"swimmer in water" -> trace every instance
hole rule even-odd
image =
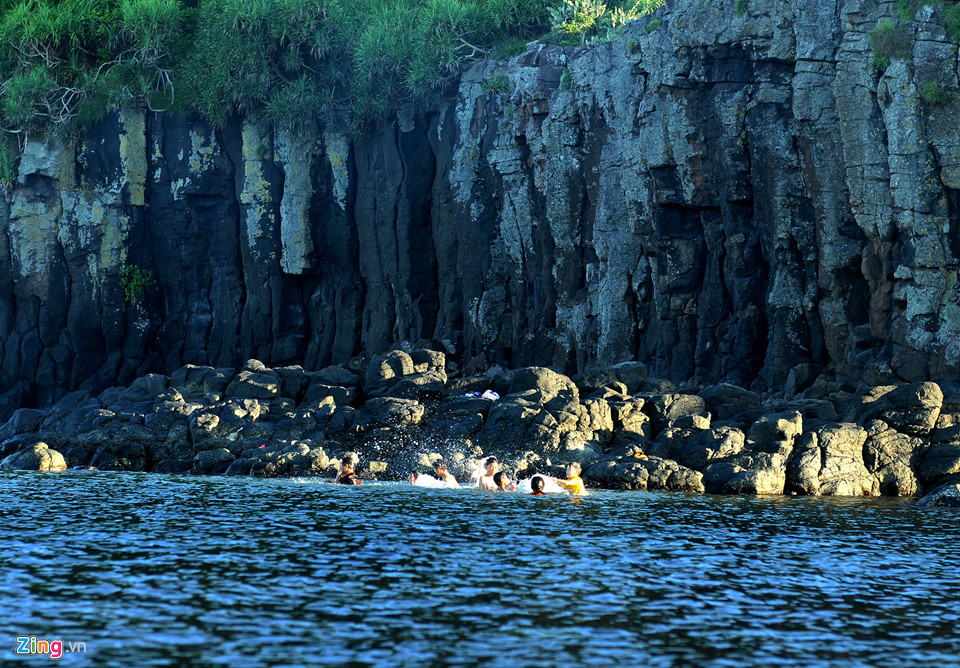
[[[434,469],[437,476],[448,488],[461,488],[455,477],[448,471],[447,466],[443,460],[437,460],[434,464]]]
[[[580,476],[581,470],[581,465],[575,462],[567,465],[566,470],[566,480],[556,479],[554,480],[563,487],[570,493],[574,495],[582,495],[586,493],[585,486]]]
[[[328,482],[333,482],[338,484],[355,485],[361,485],[361,480],[354,470],[358,462],[358,456],[354,453],[350,452],[343,455],[341,462],[341,466],[335,480],[328,480]]]
[[[516,491],[516,483],[511,482],[507,474],[499,470],[493,477],[494,483],[498,491]]]
[[[543,487],[544,489],[544,480],[541,476],[537,475],[531,479],[531,494],[535,496],[544,496]]]
[[[499,471],[499,466],[497,458],[493,456],[489,456],[484,462],[485,471],[478,480],[478,488],[488,491],[497,491],[498,487],[494,479],[495,474]]]

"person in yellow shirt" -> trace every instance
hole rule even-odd
[[[585,486],[580,476],[581,470],[581,465],[575,462],[567,465],[566,470],[566,480],[555,479],[557,483],[566,489],[570,493],[574,495],[582,495],[586,494]]]

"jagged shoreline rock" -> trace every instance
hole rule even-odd
[[[960,508],[960,485],[956,484],[951,484],[942,486],[933,490],[923,497],[917,504],[919,508]]]
[[[649,377],[637,362],[598,368],[571,378],[549,368],[494,369],[462,378],[442,351],[405,345],[371,359],[311,372],[296,366],[273,368],[251,359],[240,370],[186,365],[170,376],[146,374],[128,387],[110,388],[94,398],[85,392],[70,393],[48,411],[21,408],[0,429],[1,468],[57,471],[68,467],[235,476],[330,476],[345,451],[359,452],[363,477],[396,481],[442,457],[460,479],[469,479],[481,457],[495,454],[509,473],[521,478],[537,472],[559,474],[567,463],[580,462],[588,485],[614,489],[682,491],[689,493],[913,496],[960,481],[960,418],[956,391],[930,382],[875,387],[857,395],[813,389],[793,401],[757,394],[729,384],[680,386]],[[488,388],[501,394],[496,401],[478,396]]]

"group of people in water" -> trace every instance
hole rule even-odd
[[[562,479],[539,474],[532,477],[530,481],[531,494],[537,496],[543,496],[545,485],[548,480],[560,486],[570,493],[576,495],[582,495],[586,492],[584,484],[580,476],[581,468],[578,463],[572,463],[566,466],[566,478]],[[499,470],[499,463],[496,457],[490,455],[483,463],[485,470],[478,480],[478,488],[488,491],[517,491],[517,484],[511,481],[505,472]]]
[[[581,468],[578,463],[572,463],[566,466],[566,479],[561,479],[541,474],[535,475],[530,479],[531,494],[535,496],[543,496],[546,483],[551,482],[573,495],[582,495],[586,493],[585,484],[580,476]],[[501,471],[497,457],[489,456],[483,462],[483,470],[477,481],[477,486],[482,490],[494,492],[503,491],[510,492],[517,491],[517,484],[511,480],[505,472]],[[354,470],[359,460],[355,453],[346,453],[341,460],[341,466],[335,479],[326,482],[353,485],[361,485],[361,480]],[[461,488],[454,475],[450,473],[445,462],[438,459],[433,465],[436,478],[429,478],[435,485],[450,488]],[[410,481],[413,485],[421,484],[423,477],[416,473],[411,476]]]

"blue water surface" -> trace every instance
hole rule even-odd
[[[0,509],[5,529],[0,540],[0,663],[49,665],[49,656],[16,654],[18,636],[85,644],[59,659],[63,665],[134,666],[473,666],[960,666],[960,584],[960,513],[917,510],[906,500],[707,496],[635,492],[594,492],[583,498],[488,494],[475,490],[424,489],[393,483],[345,487],[305,481],[86,472],[57,474],[0,473]]]

